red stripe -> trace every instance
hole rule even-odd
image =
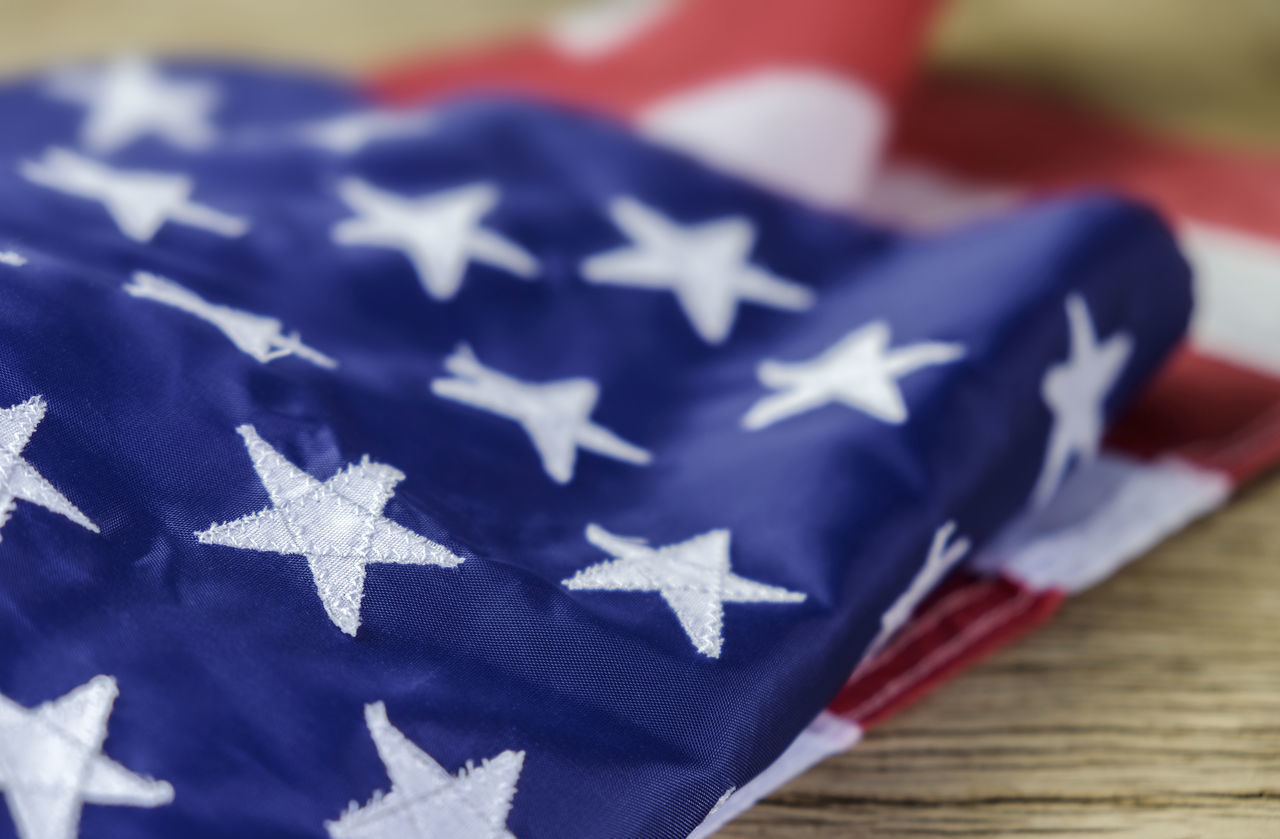
[[[853,78],[881,92],[888,99],[896,99],[911,78],[936,0],[791,0],[783,5],[774,0],[687,0],[634,40],[603,56],[587,60],[562,55],[540,37],[526,38],[495,47],[446,57],[412,58],[374,75],[370,81],[375,93],[396,102],[417,101],[468,92],[498,91],[543,97],[627,118],[662,97],[717,79],[779,65],[826,69]]]
[[[1180,143],[1039,95],[986,84],[928,77],[913,88],[902,109],[894,149],[899,157],[922,160],[954,173],[1022,188],[1045,190],[1098,186],[1121,190],[1151,202],[1174,217],[1193,219],[1280,238],[1280,157]]]
[[[1145,458],[1172,454],[1210,469],[1227,473],[1237,485],[1254,478],[1280,462],[1280,379],[1196,352],[1186,346],[1178,352],[1109,433],[1108,445]]]
[[[964,573],[957,575],[922,605],[907,628],[888,646],[858,670],[829,706],[830,711],[853,720],[866,729],[904,708],[964,668],[1007,644],[1047,620],[1065,596],[1059,591],[1033,592],[1003,578],[986,578]]]

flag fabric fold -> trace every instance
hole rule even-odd
[[[373,119],[346,87],[277,74],[125,61],[97,70],[86,104],[52,97],[43,80],[9,87],[0,106],[28,117],[6,140],[0,231],[9,262],[0,322],[7,371],[11,510],[3,544],[17,558],[4,572],[7,712],[16,720],[106,678],[119,694],[65,761],[113,760],[162,792],[105,798],[78,773],[57,774],[61,811],[41,810],[32,765],[49,745],[43,734],[4,741],[7,799],[22,839],[53,829],[117,834],[458,835],[684,837],[784,754],[871,648],[892,650],[900,625],[942,577],[1046,487],[1057,487],[1179,341],[1191,306],[1187,267],[1153,214],[1103,194],[1065,200],[942,236],[901,235],[783,198],[590,117],[510,100],[453,102],[416,121]],[[187,125],[111,102],[112,85],[161,87],[188,104]],[[369,141],[351,152],[316,143],[316,124],[366,127]],[[83,119],[106,120],[124,145],[107,156],[84,149]]]
[[[900,26],[902,9],[869,11],[865,27],[843,33],[850,53],[873,31],[882,50],[909,58],[886,87],[883,72],[850,57],[858,79],[888,102],[888,142],[883,145],[833,142],[868,172],[835,203],[793,179],[762,176],[780,167],[802,173],[817,155],[786,135],[773,135],[767,165],[741,167],[741,158],[702,145],[703,158],[805,201],[849,208],[894,230],[942,230],[1013,212],[1047,196],[1082,188],[1112,187],[1150,202],[1175,223],[1181,245],[1192,259],[1196,290],[1191,336],[1112,431],[1096,460],[1077,463],[1059,497],[1011,523],[997,539],[972,554],[916,611],[897,636],[857,669],[838,697],[771,767],[718,806],[699,835],[707,835],[809,765],[856,742],[863,727],[882,721],[963,668],[1048,619],[1067,595],[1097,583],[1185,524],[1225,503],[1237,489],[1280,462],[1280,363],[1277,359],[1273,269],[1280,264],[1274,206],[1280,172],[1273,157],[1185,144],[1038,95],[980,82],[910,75],[931,5],[914,6],[915,29]],[[585,73],[570,85],[550,71],[567,53],[552,27],[514,48],[510,44],[453,57],[407,60],[373,76],[373,91],[400,103],[430,101],[478,87],[513,90],[613,113],[644,131],[650,102],[628,97],[612,75]],[[591,60],[646,61],[605,38]],[[749,107],[763,122],[784,113],[768,96],[755,96]],[[759,67],[806,65],[803,56],[760,55]],[[646,47],[659,55],[663,42],[655,32]],[[519,52],[519,73],[507,62]]]
[[[6,351],[5,549],[24,560],[0,569],[6,655],[0,711],[5,797],[20,839],[82,835],[513,836],[700,837],[966,665],[1047,618],[1062,601],[1224,499],[1278,456],[1275,379],[1179,346],[1189,318],[1204,322],[1173,238],[1153,212],[1096,191],[1041,200],[1034,172],[988,180],[979,143],[944,150],[907,87],[931,4],[805,2],[781,23],[769,3],[626,3],[562,19],[535,37],[486,52],[403,64],[361,88],[300,74],[132,57],[62,70],[0,90],[12,126],[0,138],[0,344]],[[1057,185],[1131,182],[1072,173]]]

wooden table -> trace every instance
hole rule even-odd
[[[963,676],[867,737],[858,748],[811,771],[751,811],[721,834],[727,838],[803,839],[995,836],[1271,839],[1280,836],[1280,478],[1251,490],[1236,505],[1180,536],[1103,586],[1069,602],[1051,625]],[[1274,0],[1205,4],[1200,0],[1039,2],[1035,0],[969,0],[952,9],[935,42],[935,56],[950,67],[995,67],[999,72],[1062,79],[1078,93],[1094,90],[1111,107],[1131,105],[1148,118],[1196,131],[1280,145],[1280,107],[1254,107],[1279,91],[1266,57],[1280,52],[1244,48],[1280,41]],[[524,24],[564,0],[224,0],[210,4],[168,0],[0,0],[0,69],[12,70],[118,47],[229,52],[341,69],[360,68],[398,54]],[[1149,97],[1150,78],[1162,60],[1165,74],[1177,68],[1205,68],[1183,97]],[[1166,49],[1134,71],[1135,44],[1150,56],[1153,32]],[[1212,56],[1203,54],[1206,40],[1218,45]]]

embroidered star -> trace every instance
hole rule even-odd
[[[125,291],[135,297],[151,300],[186,312],[217,327],[239,349],[263,364],[287,356],[294,356],[323,368],[332,369],[338,366],[335,360],[304,344],[296,332],[284,334],[282,324],[278,319],[255,314],[225,306],[210,303],[184,287],[168,279],[144,272],[135,272],[131,282],[123,287]]]
[[[137,56],[124,56],[95,70],[73,69],[61,71],[51,79],[51,92],[60,98],[84,104],[88,110],[80,129],[80,144],[95,154],[106,155],[122,149],[144,136],[153,135],[181,148],[195,150],[208,147],[217,135],[209,117],[220,99],[218,88],[207,82],[172,79],[158,72],[151,62]]]
[[[342,632],[354,636],[359,626],[366,566],[373,563],[455,566],[464,561],[444,547],[386,518],[381,512],[405,474],[391,466],[370,461],[367,456],[322,483],[288,461],[261,438],[251,424],[236,429],[243,438],[254,467],[271,500],[271,507],[195,534],[201,543],[306,557],[320,598],[330,619]]]
[[[735,785],[727,789],[713,805],[696,828],[689,835],[686,839],[707,839],[715,833],[722,825],[723,819],[720,814],[734,799],[735,795],[739,790]]]
[[[402,250],[413,266],[425,291],[434,299],[445,301],[452,299],[459,290],[469,263],[475,261],[503,269],[523,279],[534,278],[539,268],[536,258],[513,241],[481,225],[481,221],[499,201],[499,190],[491,184],[477,183],[410,198],[385,191],[357,178],[347,178],[339,185],[339,194],[357,215],[337,223],[332,230],[333,241],[345,245],[358,245]]]
[[[22,456],[22,452],[46,413],[47,406],[42,397],[37,395],[20,404],[0,410],[0,529],[5,524],[13,511],[17,500],[27,501],[54,512],[95,533],[100,529],[54,487]]]
[[[431,386],[433,394],[514,420],[524,427],[540,457],[545,471],[556,483],[565,484],[573,478],[578,448],[620,461],[646,466],[652,459],[651,453],[627,441],[590,419],[600,395],[599,386],[588,378],[574,378],[541,383],[531,383],[498,372],[482,364],[467,344],[462,344],[446,359],[444,366],[454,377],[433,379]]]
[[[1065,301],[1071,340],[1068,360],[1050,368],[1042,381],[1042,394],[1053,416],[1044,464],[1032,494],[1034,506],[1043,506],[1056,491],[1073,459],[1091,459],[1096,456],[1105,426],[1105,404],[1107,397],[1122,373],[1132,353],[1134,339],[1127,333],[1116,333],[1102,342],[1098,341],[1086,303],[1080,295],[1074,293]]]
[[[524,751],[505,751],[477,766],[469,763],[453,776],[389,722],[383,702],[365,705],[366,723],[391,782],[390,791],[376,795],[364,806],[352,805],[339,819],[325,823],[331,839],[399,839],[412,836],[424,839],[516,839],[505,827],[525,758]]]
[[[421,134],[433,121],[428,114],[420,110],[369,109],[309,122],[298,127],[299,135],[304,141],[337,154],[352,154],[361,150],[368,144],[382,140],[409,137]]]
[[[837,401],[887,423],[900,424],[908,419],[908,411],[897,380],[921,368],[955,361],[964,355],[964,346],[955,343],[921,342],[890,350],[890,327],[886,321],[875,321],[851,332],[829,349],[806,361],[791,364],[768,359],[760,364],[757,375],[762,385],[781,391],[762,398],[743,416],[742,425],[751,430],[761,429],[787,418]]]
[[[708,821],[716,815],[727,806],[732,797],[737,790],[737,786],[732,786],[726,790],[707,813],[703,821]]]
[[[109,719],[118,688],[114,678],[101,674],[63,696],[28,710],[0,694],[0,785],[20,839],[73,839],[77,834],[82,806],[86,803],[151,808],[171,803],[175,795],[171,784],[138,775],[101,754]]]
[[[224,213],[206,205],[191,200],[195,183],[186,175],[133,170],[119,170],[64,149],[47,149],[41,161],[22,161],[19,168],[22,176],[33,183],[86,199],[100,201],[123,233],[138,242],[149,242],[164,224],[170,221],[206,230],[227,237],[236,237],[244,234],[249,227],[246,219]]]
[[[884,645],[912,615],[919,604],[937,585],[943,578],[970,550],[971,544],[967,537],[951,541],[958,527],[954,521],[948,521],[935,532],[924,564],[919,570],[906,590],[902,592],[882,617],[880,630],[868,648],[865,658],[869,658],[881,649]]]
[[[812,305],[815,295],[807,288],[748,262],[757,235],[753,224],[744,218],[730,217],[688,226],[681,225],[629,196],[611,201],[608,211],[614,223],[632,241],[629,245],[588,258],[582,265],[582,275],[590,282],[673,292],[698,335],[705,341],[715,345],[725,340],[732,328],[740,300],[784,310],[804,310]]]
[[[13,267],[21,267],[27,264],[28,260],[20,254],[11,250],[0,250],[0,264],[4,264]]]
[[[723,640],[723,604],[728,603],[801,603],[807,595],[741,577],[730,570],[730,531],[723,529],[713,530],[682,542],[658,548],[650,547],[644,540],[617,536],[592,523],[586,530],[586,540],[615,558],[583,569],[562,583],[570,590],[597,590],[659,593],[674,613],[697,651],[713,659],[720,656]]]

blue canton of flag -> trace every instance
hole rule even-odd
[[[1016,512],[1046,499],[1182,334],[1191,304],[1186,267],[1152,214],[1103,195],[1055,202],[939,238],[908,238],[777,198],[581,115],[510,101],[460,101],[428,112],[384,112],[328,81],[210,66],[160,67],[135,59],[17,84],[0,93],[0,447],[0,776],[10,819],[0,833],[27,839],[85,837],[686,837],[729,791],[767,767],[944,574]]]

